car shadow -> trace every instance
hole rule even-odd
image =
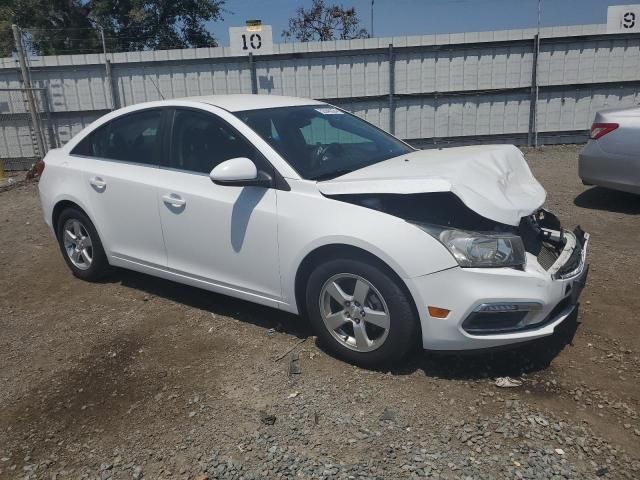
[[[236,253],[241,251],[245,238],[250,218],[255,208],[267,192],[267,189],[260,187],[244,187],[233,206],[231,218],[231,242],[233,249]]]
[[[553,335],[522,344],[484,351],[475,351],[466,353],[418,352],[402,366],[395,369],[390,370],[392,374],[410,374],[416,371],[423,371],[426,376],[456,380],[469,380],[509,376],[514,377],[538,371],[545,370],[567,345],[571,345],[579,325],[578,318],[578,307],[572,314],[557,327]]]
[[[557,355],[572,342],[579,324],[578,319],[578,308],[558,327],[553,335],[524,344],[508,348],[487,351],[459,352],[452,353],[417,351],[394,367],[374,370],[395,375],[409,375],[419,371],[430,377],[457,380],[468,380],[507,376],[516,376],[546,369]],[[123,269],[115,269],[114,273],[105,279],[104,283],[120,283],[124,286],[218,315],[233,318],[265,329],[265,333],[270,329],[302,339],[314,336],[308,321],[298,316],[272,308],[137,272]],[[329,356],[336,357],[316,338],[315,345]]]
[[[635,214],[640,214],[640,195],[617,191],[597,186],[584,191],[575,197],[574,204],[579,207],[589,209],[602,210],[616,213]]]
[[[126,287],[138,290],[154,296],[161,297],[182,304],[218,315],[232,318],[261,327],[267,330],[272,328],[279,332],[285,333],[300,338],[305,338],[311,335],[311,330],[307,322],[301,321],[298,316],[276,309],[212,292],[199,288],[190,286],[141,273],[118,268],[103,281],[107,283],[120,283]]]

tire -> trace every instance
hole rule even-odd
[[[93,224],[84,212],[75,208],[68,208],[62,211],[58,219],[56,230],[59,246],[65,261],[75,276],[86,281],[97,281],[103,278],[108,272],[110,268],[101,241]],[[80,238],[81,244],[76,240]]]
[[[309,276],[306,291],[306,309],[313,328],[320,342],[335,355],[351,363],[367,367],[389,366],[403,359],[416,348],[418,337],[418,323],[412,301],[393,274],[385,268],[368,261],[357,259],[335,258],[318,265]],[[338,297],[345,303],[339,302]]]

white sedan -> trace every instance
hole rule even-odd
[[[585,255],[588,235],[580,229],[564,230],[555,216],[541,208],[547,194],[531,173],[519,149],[506,145],[480,146],[420,151],[339,108],[318,101],[276,96],[234,95],[191,98],[141,104],[115,111],[92,123],[63,147],[49,152],[39,186],[45,221],[52,228],[68,266],[77,278],[96,280],[115,265],[303,315],[309,319],[321,342],[336,354],[352,362],[367,365],[390,364],[418,345],[431,350],[470,350],[514,344],[550,335],[573,311],[586,277]]]

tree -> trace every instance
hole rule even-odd
[[[94,26],[89,17],[89,9],[78,0],[9,0],[6,8],[0,12],[0,24],[6,23],[10,34],[10,26],[13,22],[26,32],[25,41],[27,49],[35,53],[45,55],[75,53],[84,53],[97,51],[100,46],[99,38]],[[9,56],[14,47],[13,36],[9,45],[3,47],[8,50]]]
[[[0,7],[0,56],[10,55],[13,48],[10,26],[14,22],[26,31],[27,47],[35,53],[48,55],[55,54],[101,52],[102,48],[99,29],[103,28],[108,51],[116,51],[217,46],[216,39],[205,29],[205,22],[221,20],[225,0],[89,0],[4,0],[5,5]]]
[[[204,22],[221,20],[225,0],[183,0],[179,1],[163,0],[93,0],[90,4],[92,17],[103,26],[111,48],[117,51],[132,50],[201,47],[212,47],[217,46],[216,40],[205,28]]]
[[[307,11],[302,7],[298,8],[295,16],[289,20],[289,29],[283,31],[282,35],[286,40],[292,38],[302,42],[311,41],[324,41],[338,39],[368,38],[370,36],[367,30],[359,27],[359,20],[354,8],[346,8],[336,5],[326,5],[324,0],[314,0],[311,6]]]
[[[12,10],[10,9],[10,5],[0,5],[0,57],[5,57],[10,56],[13,49],[13,38],[11,30],[11,24],[10,20],[12,16]]]

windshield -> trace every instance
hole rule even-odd
[[[330,179],[373,164],[413,151],[412,148],[390,135],[359,118],[329,105],[311,105],[242,111],[234,113],[266,141],[305,179],[320,180]]]

